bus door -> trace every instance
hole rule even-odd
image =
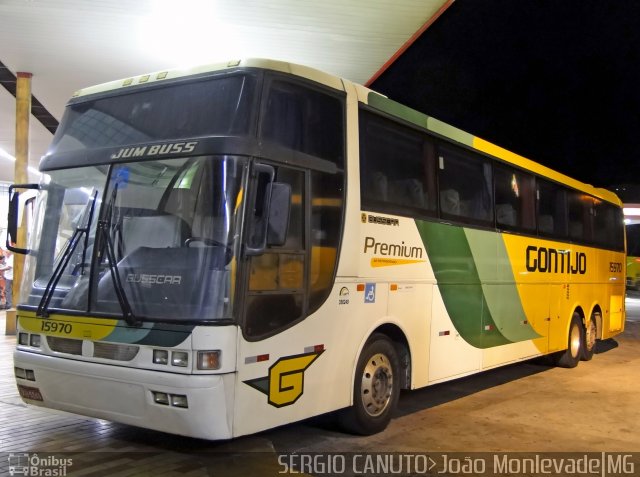
[[[281,166],[267,166],[273,170],[273,183],[290,188],[289,210],[285,237],[267,237],[262,245],[255,243],[251,223],[261,223],[260,215],[270,213],[261,209],[267,180],[259,174],[253,187],[255,199],[248,199],[255,207],[248,206],[248,215],[255,214],[247,220],[246,257],[243,263],[243,333],[238,346],[238,369],[235,400],[234,435],[240,435],[275,426],[295,419],[299,406],[292,406],[303,397],[303,372],[315,358],[305,350],[310,344],[303,339],[295,339],[297,329],[293,324],[303,319],[306,313],[306,288],[308,260],[308,249],[306,237],[306,206],[305,187],[307,172]],[[285,206],[272,201],[269,207],[276,207],[282,210]],[[255,246],[262,250],[251,250]]]

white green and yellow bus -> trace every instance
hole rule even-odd
[[[561,366],[572,367],[593,356],[596,342],[624,331],[625,243],[621,203],[613,193],[584,184],[390,100],[362,86],[303,66],[267,60],[245,60],[219,65],[149,74],[83,89],[70,100],[47,155],[41,160],[42,183],[13,187],[13,210],[18,210],[20,189],[39,188],[30,242],[12,247],[27,254],[19,307],[15,374],[20,394],[27,403],[178,434],[208,439],[228,439],[337,410],[344,427],[365,435],[383,430],[390,420],[401,389],[415,389],[543,355],[554,355]]]

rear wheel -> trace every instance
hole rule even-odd
[[[353,396],[353,405],[341,412],[341,423],[346,430],[359,434],[368,435],[376,433],[385,429],[390,421],[392,413],[396,406],[399,397],[400,369],[398,356],[392,342],[385,335],[375,334],[370,339],[365,346],[359,359],[354,382]]]
[[[572,368],[576,366],[580,360],[583,351],[584,335],[584,331],[580,314],[574,313],[571,322],[569,329],[568,342],[567,350],[558,355],[556,361],[557,366],[568,368]]]
[[[597,313],[594,313],[591,317],[589,323],[586,327],[584,335],[584,342],[582,348],[581,359],[585,361],[591,360],[594,354],[596,345],[597,337],[597,324],[596,319]]]

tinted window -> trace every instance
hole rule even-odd
[[[344,146],[343,108],[341,101],[337,98],[313,89],[279,80],[273,80],[268,88],[265,110],[262,122],[262,137],[279,145],[311,155],[335,162],[340,168],[343,164]]]
[[[389,120],[361,110],[360,119],[360,165],[361,190],[363,205],[368,208],[405,215],[411,210],[415,213],[425,212],[434,213],[436,205],[434,162],[434,146],[427,136]]]
[[[518,229],[530,231],[535,229],[535,189],[533,176],[506,166],[496,165],[494,169],[495,194],[496,221],[498,228],[513,229]]]
[[[451,149],[447,147],[440,150],[439,157],[439,184],[440,206],[442,217],[488,223],[493,221],[493,202],[491,178],[491,164],[479,156],[466,152]]]
[[[161,87],[132,90],[126,93],[70,105],[67,109],[53,141],[50,152],[64,152],[73,150],[134,144],[154,141],[202,136],[249,134],[256,80],[250,75],[235,75],[229,77],[210,79],[186,83],[165,85]]]
[[[311,172],[311,248],[309,313],[315,311],[324,301],[332,288],[337,260],[341,229],[343,203],[342,192],[342,176],[317,172]]]
[[[594,236],[596,244],[608,248],[618,250],[622,250],[624,246],[623,223],[622,214],[619,208],[613,205],[600,200],[594,199]]]
[[[541,235],[559,238],[566,238],[568,234],[566,207],[566,190],[558,185],[544,180],[538,179],[538,231]]]
[[[575,241],[589,242],[593,242],[593,229],[592,212],[593,198],[585,194],[575,191],[568,191],[568,198],[569,238]]]

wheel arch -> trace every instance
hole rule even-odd
[[[352,372],[352,382],[355,377],[356,369],[358,360],[366,345],[374,335],[379,334],[384,336],[391,341],[398,355],[401,367],[401,389],[410,389],[412,368],[411,363],[411,350],[406,332],[396,323],[390,321],[386,321],[378,324],[373,328],[369,332],[362,341],[356,354]]]
[[[597,332],[596,335],[598,339],[602,339],[603,319],[603,313],[602,309],[598,303],[596,302],[592,308],[591,312],[590,317],[594,318],[595,316],[596,328]]]

